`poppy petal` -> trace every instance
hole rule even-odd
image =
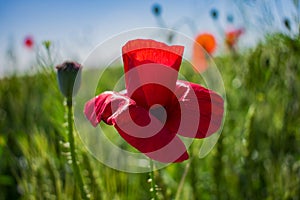
[[[197,36],[194,43],[193,48],[192,63],[195,70],[200,73],[204,72],[207,68],[208,66],[206,52],[210,55],[212,55],[214,52],[216,48],[216,42],[215,38],[212,34],[208,33],[202,33]]]
[[[176,127],[180,126],[179,127],[178,134],[186,137],[195,138],[204,138],[209,136],[215,132],[220,128],[223,116],[224,108],[224,103],[222,97],[213,91],[205,88],[197,84],[184,81],[177,81],[177,85],[175,91],[177,98],[174,102],[179,101],[181,113],[177,111],[180,109],[175,109],[168,120],[169,123]]]
[[[173,133],[165,127],[163,123],[159,121],[156,117],[152,116],[148,111],[141,107],[137,106],[130,106],[118,114],[114,116],[113,123],[115,127],[121,136],[130,144],[143,153],[147,153],[159,150],[168,144],[175,137],[176,133]],[[146,120],[149,123],[145,123]]]
[[[112,119],[111,117],[130,105],[134,105],[136,103],[135,102],[126,96],[115,92],[105,92],[88,101],[85,105],[84,111],[85,115],[94,127],[95,126],[102,120],[106,123],[110,125],[112,125]]]
[[[181,162],[189,158],[185,146],[183,143],[176,134],[177,133],[172,132],[157,119],[149,114],[149,112],[142,108],[137,106],[129,106],[127,112],[125,109],[121,114],[117,115],[113,123],[115,127],[119,133],[127,142],[138,150],[154,160],[161,162],[167,163],[172,162]],[[139,124],[140,121],[144,121],[145,116],[149,115],[151,119],[150,126],[148,125],[143,127],[137,128],[132,122]],[[127,120],[131,118],[133,120]],[[127,115],[130,114],[130,116]]]
[[[154,160],[165,163],[175,163],[182,162],[188,159],[189,157],[188,152],[187,154],[186,148],[184,144],[178,136],[175,136],[170,143],[165,146],[162,148],[156,151],[144,154],[148,156],[148,157]]]
[[[233,47],[238,41],[240,37],[244,32],[244,30],[245,29],[242,28],[238,29],[226,32],[225,38],[225,42],[229,47]]]
[[[206,50],[208,54],[213,54],[216,48],[216,42],[215,38],[212,34],[208,33],[204,33],[200,34],[196,37],[194,46],[199,45],[201,45],[204,49],[205,50]]]
[[[161,42],[158,42],[154,40],[146,39],[135,39],[137,40],[132,40],[126,43],[122,48],[123,59],[124,65],[124,69],[125,73],[131,69],[139,66],[143,64],[155,63],[167,66],[172,68],[178,71],[180,67],[182,56],[184,50],[184,46],[177,45],[169,46]]]
[[[146,154],[148,157],[161,162],[181,162],[189,158],[184,145],[176,135],[176,133],[172,132],[158,119],[147,110],[135,104],[135,102],[126,96],[115,92],[105,92],[87,102],[85,106],[84,113],[94,127],[102,120],[109,125],[113,125],[124,140],[141,152]]]
[[[179,70],[182,59],[183,50],[183,46],[169,46],[163,43],[152,40],[145,40],[139,39],[137,40],[132,40],[125,44],[122,49],[124,66],[126,87],[129,97],[136,101],[137,104],[143,107],[148,108],[155,104],[158,104],[164,106],[170,102],[172,92],[175,88]],[[165,94],[163,95],[156,95],[158,94]]]
[[[192,58],[192,63],[193,67],[196,72],[201,73],[205,71],[207,69],[208,65],[206,58],[206,57],[205,53],[203,49],[200,45],[196,44],[194,46]]]

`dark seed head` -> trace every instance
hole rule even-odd
[[[284,22],[285,27],[290,31],[291,29],[290,20],[287,18],[285,18],[283,22]]]
[[[213,8],[214,9],[211,9],[210,13],[211,17],[215,20],[218,19],[218,10]]]
[[[155,16],[160,16],[162,11],[162,9],[160,5],[158,4],[154,4],[152,7],[152,11]]]
[[[65,97],[67,98],[71,98],[78,92],[80,85],[81,75],[81,71],[82,67],[79,63],[67,61],[57,66],[56,65],[58,81],[60,90]]]
[[[174,33],[170,33],[168,36],[167,41],[170,43],[172,43],[174,38]]]

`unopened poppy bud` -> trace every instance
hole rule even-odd
[[[67,61],[63,63],[57,66],[56,65],[58,81],[60,90],[65,97],[68,98],[72,98],[78,91],[80,86],[81,76],[81,70],[82,66],[79,63]]]
[[[154,4],[152,8],[152,11],[155,16],[160,16],[161,14],[161,10],[162,10],[160,5],[158,4]]]
[[[213,8],[210,12],[211,16],[214,20],[218,19],[218,10],[214,9]]]
[[[172,42],[174,38],[174,33],[170,33],[168,36],[168,39],[167,39],[169,43],[173,43]]]
[[[47,41],[43,41],[43,44],[46,49],[49,50],[51,45],[51,41],[49,40],[45,40]]]
[[[285,27],[290,31],[291,31],[291,29],[290,20],[287,18],[285,18],[283,22],[284,22]]]

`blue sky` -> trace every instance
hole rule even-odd
[[[275,0],[277,1],[266,0],[261,3],[257,0],[188,0],[183,1],[165,0],[146,0],[148,1],[134,0],[120,1],[112,0],[108,1],[96,0],[85,1],[81,0],[66,0],[60,1],[56,0],[48,1],[28,0],[24,1],[20,0],[0,0],[0,41],[2,45],[0,47],[0,75],[8,70],[8,63],[6,53],[12,46],[18,61],[17,69],[22,69],[31,65],[34,61],[34,54],[26,49],[22,46],[23,39],[28,35],[33,35],[36,44],[40,44],[43,40],[51,40],[55,46],[60,52],[61,59],[74,58],[81,59],[87,55],[96,45],[121,32],[137,28],[159,26],[151,11],[152,4],[157,3],[161,5],[163,18],[169,28],[184,18],[187,18],[195,23],[197,32],[210,32],[214,33],[219,41],[223,40],[218,27],[210,17],[210,10],[214,8],[218,9],[220,16],[219,26],[225,29],[244,26],[248,29],[243,40],[245,44],[250,44],[269,30],[272,31],[285,30],[282,23],[282,17],[286,16],[290,18],[294,17],[295,13],[293,6],[289,0]],[[184,25],[177,30],[191,37],[195,37],[195,33],[188,26]],[[226,18],[229,14],[234,17],[234,23],[227,23]],[[272,12],[272,17],[268,16],[268,12]],[[290,20],[293,27],[294,20]]]

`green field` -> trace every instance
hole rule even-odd
[[[300,39],[278,34],[268,36],[254,48],[245,50],[240,53],[217,56],[214,60],[222,76],[226,91],[226,116],[222,133],[216,145],[207,157],[201,159],[197,156],[202,140],[195,140],[189,149],[191,159],[179,164],[172,164],[154,173],[160,199],[254,199],[284,199],[293,200],[300,199]],[[74,181],[73,169],[69,163],[69,148],[64,144],[67,140],[65,122],[65,108],[63,104],[64,100],[57,86],[56,73],[54,69],[49,71],[41,70],[37,74],[19,76],[15,75],[0,79],[0,199],[80,199],[80,193]],[[76,137],[76,144],[80,167],[86,189],[92,199],[131,199],[146,200],[151,199],[149,190],[150,185],[147,181],[149,177],[148,173],[133,174],[116,171],[104,165],[93,157],[85,148],[80,139]],[[99,91],[112,90],[116,82],[123,74],[123,67],[108,68],[102,77]],[[183,62],[181,72],[190,82],[197,81],[197,76]],[[121,145],[125,143],[117,134],[113,134]],[[111,132],[115,129],[106,128]]]

